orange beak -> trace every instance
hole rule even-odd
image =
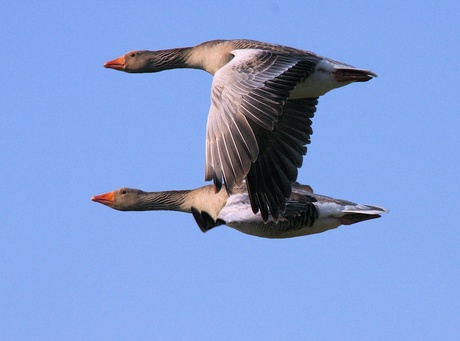
[[[112,206],[114,202],[114,192],[111,192],[107,193],[91,197],[91,200],[95,202],[96,202],[112,207]]]
[[[125,67],[125,56],[122,56],[118,58],[104,63],[104,67],[106,68],[110,68],[118,70],[123,70]]]

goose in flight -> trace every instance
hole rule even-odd
[[[206,232],[215,227],[224,224],[246,234],[268,238],[287,238],[319,233],[336,228],[341,225],[349,225],[371,219],[380,218],[381,214],[388,212],[385,208],[369,205],[358,204],[313,193],[309,185],[293,184],[290,197],[286,202],[286,208],[279,216],[276,222],[271,216],[265,223],[260,213],[254,214],[252,210],[245,182],[240,186],[234,187],[232,195],[223,189],[217,192],[212,184],[191,190],[180,190],[156,192],[146,192],[137,189],[123,188],[104,194],[93,196],[90,200],[100,203],[117,210],[126,211],[170,210],[191,213],[202,231]]]
[[[105,63],[104,67],[131,73],[149,73],[178,68],[202,69],[213,75],[211,91],[211,105],[208,116],[206,134],[205,181],[213,180],[217,192],[224,185],[229,194],[246,179],[252,209],[255,214],[260,210],[264,221],[268,220],[270,213],[276,221],[285,208],[286,202],[290,197],[292,185],[296,180],[312,133],[311,125],[318,101],[318,97],[333,89],[355,82],[364,82],[376,77],[375,73],[323,57],[311,52],[289,47],[250,40],[211,40],[196,46],[155,51],[132,51],[118,58]]]

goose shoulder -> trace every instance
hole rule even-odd
[[[252,40],[239,39],[237,40],[216,40],[205,42],[196,46],[191,49],[187,62],[192,67],[197,67],[202,68],[213,75],[220,69],[230,62],[234,58],[236,54],[239,54],[240,59],[244,60],[243,67],[251,72],[254,62],[257,66],[257,59],[261,56],[260,51],[275,53],[279,55],[289,56],[298,60],[309,58],[313,64],[323,58],[309,51],[297,49],[281,45],[265,43]],[[240,67],[240,72],[244,69]]]
[[[213,185],[208,185],[192,190],[187,196],[187,197],[182,205],[189,213],[192,207],[196,210],[200,212],[205,212],[209,215],[215,220],[217,219],[219,213],[226,204],[228,195],[224,188],[217,192],[216,189]]]
[[[234,49],[231,44],[228,43],[228,41],[218,40],[210,41],[198,45],[194,47],[190,50],[189,55],[187,59],[187,64],[191,67],[201,68],[213,75],[220,69],[233,59],[232,50]]]

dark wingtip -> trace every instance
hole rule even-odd
[[[370,80],[375,77],[378,77],[377,74],[367,70],[345,69],[340,69],[335,72],[335,77],[337,81],[342,82],[366,82]]]
[[[215,221],[208,213],[204,211],[202,212],[198,211],[196,208],[192,207],[191,210],[193,216],[197,224],[202,232],[204,233],[208,231],[217,226],[225,224],[224,220],[219,219]]]
[[[374,219],[381,218],[381,214],[367,214],[356,213],[352,214],[347,214],[339,219],[343,225],[350,225],[364,221]]]

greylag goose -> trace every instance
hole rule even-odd
[[[178,68],[202,69],[214,75],[211,91],[211,104],[207,123],[205,181],[213,180],[218,191],[223,183],[229,193],[246,178],[253,213],[260,211],[266,222],[270,213],[276,219],[283,210],[291,192],[291,185],[296,181],[299,168],[306,153],[306,144],[310,143],[311,127],[318,97],[333,89],[355,82],[365,82],[376,76],[372,71],[361,69],[317,55],[311,52],[279,45],[241,39],[237,40],[217,40],[205,42],[194,47],[177,48],[157,51],[132,51],[103,65],[107,68],[133,73],[146,73]]]
[[[251,208],[245,182],[241,186],[233,188],[233,193],[229,195],[226,190],[215,191],[214,185],[209,185],[190,190],[181,190],[157,192],[145,192],[137,189],[123,188],[101,195],[93,196],[91,200],[121,211],[169,210],[192,213],[201,231],[206,232],[216,226],[224,224],[246,234],[268,238],[287,238],[319,233],[336,228],[341,225],[349,225],[367,220],[381,217],[381,214],[388,211],[384,208],[376,206],[358,204],[313,193],[310,186],[296,183],[292,186],[291,197],[287,200],[285,211],[281,213],[277,222],[270,216],[266,224],[260,213],[254,214]]]

